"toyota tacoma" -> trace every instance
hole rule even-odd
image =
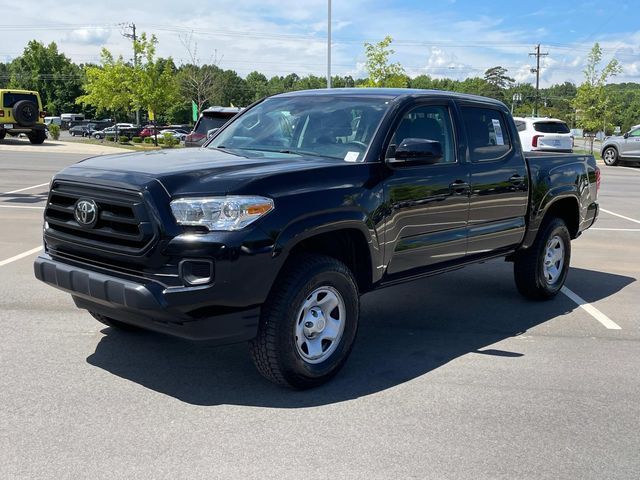
[[[597,193],[601,174],[592,156],[572,154],[523,154],[516,126],[505,104],[488,98],[435,91],[396,89],[332,89],[281,94],[259,101],[224,126],[200,149],[131,153],[91,158],[64,169],[52,179],[44,217],[44,251],[34,263],[37,278],[72,295],[76,305],[111,327],[147,329],[189,339],[226,343],[248,341],[255,367],[267,378],[279,384],[301,389],[320,385],[339,371],[352,350],[358,327],[360,298],[363,293],[501,256],[513,263],[516,289],[530,299],[548,299],[558,294],[568,274],[572,241],[593,224],[598,214]]]

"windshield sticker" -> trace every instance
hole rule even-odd
[[[356,162],[358,161],[359,153],[360,152],[354,151],[348,151],[344,158],[344,161],[349,162]]]
[[[492,119],[492,122],[494,129],[496,140],[496,145],[504,145],[504,140],[502,130],[499,119]]]

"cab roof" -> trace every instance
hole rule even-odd
[[[318,96],[369,96],[393,99],[404,97],[417,97],[421,96],[436,97],[464,100],[471,100],[494,104],[495,105],[504,106],[504,103],[491,98],[474,95],[448,91],[437,90],[399,88],[334,88],[328,89],[303,90],[283,93],[274,95],[274,97]]]

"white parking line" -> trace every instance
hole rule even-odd
[[[565,286],[564,285],[560,291],[564,294],[574,302],[608,329],[615,330],[620,330],[621,327],[604,314],[587,302],[582,298]]]
[[[640,220],[638,220],[618,214],[614,212],[601,208],[600,211],[619,217],[632,222],[640,224]]]
[[[0,261],[0,267],[21,259],[33,254],[42,250],[42,246],[40,246],[30,250],[9,258],[4,260]]]
[[[45,207],[33,206],[12,205],[11,205],[0,205],[0,208],[8,208],[27,209],[35,209],[44,210]]]
[[[24,188],[7,192],[4,194],[12,194],[21,192],[32,189],[44,186],[48,186],[49,184],[49,182]]]
[[[640,232],[640,229],[636,229],[618,228],[603,228],[593,227],[588,230],[603,231],[611,231],[632,232]]]

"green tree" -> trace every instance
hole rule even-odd
[[[134,45],[134,52],[140,59],[130,71],[129,80],[129,87],[131,94],[131,104],[136,109],[146,109],[156,117],[163,114],[175,103],[179,101],[179,87],[176,75],[176,68],[171,58],[165,59],[155,57],[157,40],[153,34],[149,39],[143,32]]]
[[[46,46],[40,42],[32,40],[26,46],[21,56],[13,60],[9,66],[8,71],[10,79],[7,85],[11,88],[18,88],[38,91],[41,96],[43,106],[49,114],[78,111],[74,99],[81,94],[83,79],[82,70],[67,57],[58,51],[57,43],[53,42]]]
[[[608,109],[611,102],[605,85],[609,77],[614,76],[622,71],[617,59],[610,60],[604,68],[599,71],[599,66],[602,59],[602,49],[596,42],[587,58],[587,64],[584,72],[585,80],[578,88],[573,104],[577,111],[577,124],[587,132],[594,133],[602,128],[606,131]],[[590,144],[590,149],[593,154],[593,135]]]
[[[83,105],[90,105],[96,108],[98,113],[106,112],[117,118],[124,113],[130,112],[132,107],[131,76],[132,67],[123,60],[121,55],[116,60],[109,51],[103,48],[101,52],[101,66],[92,65],[85,67],[85,73],[86,81],[83,87],[86,94],[77,97],[76,102]]]
[[[373,44],[369,43],[364,44],[365,50],[365,54],[367,58],[365,67],[369,75],[365,86],[372,87],[397,87],[404,88],[408,86],[409,80],[403,67],[398,63],[390,63],[389,57],[396,52],[389,47],[393,40],[391,36],[386,36],[382,41]]]
[[[247,94],[250,102],[256,101],[269,95],[268,80],[265,75],[256,71],[252,71],[254,72],[249,73],[245,79],[245,83],[247,90]]]
[[[486,70],[484,76],[484,80],[491,85],[498,88],[503,90],[508,88],[516,81],[507,75],[508,70],[501,66],[495,66],[497,67],[492,67]]]

